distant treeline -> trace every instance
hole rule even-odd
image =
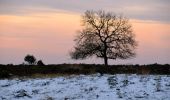
[[[141,65],[110,65],[107,67],[103,65],[89,64],[66,64],[50,65],[46,65],[42,66],[38,65],[14,65],[10,64],[8,65],[0,65],[0,78],[5,78],[12,77],[17,76],[15,77],[22,76],[31,76],[37,74],[44,75],[55,74],[60,75],[81,74],[91,74],[100,73],[101,75],[104,74],[159,74],[170,75],[170,65],[168,64],[163,65],[159,64]]]

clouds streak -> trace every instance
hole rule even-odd
[[[52,11],[50,12],[55,12],[59,10],[62,10],[70,12],[83,13],[85,10],[90,9],[98,10],[101,9],[111,11],[118,13],[122,13],[129,17],[130,18],[134,19],[149,20],[153,20],[165,22],[170,22],[170,13],[168,13],[170,8],[170,1],[168,0],[123,0],[50,0],[52,1],[46,0],[0,0],[0,14],[11,14],[22,15],[27,14],[32,12],[30,11],[39,12],[47,12]]]

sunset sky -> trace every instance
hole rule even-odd
[[[130,23],[132,24],[134,32],[136,35],[136,39],[138,42],[138,46],[136,50],[137,54],[135,58],[127,60],[109,60],[109,64],[147,64],[158,63],[163,64],[170,63],[170,5],[170,0],[0,0],[0,64],[7,64],[11,63],[16,64],[20,64],[24,62],[24,57],[28,54],[33,54],[38,60],[40,59],[46,64],[74,63],[96,63],[103,64],[103,59],[90,58],[86,60],[72,60],[69,55],[69,51],[73,50],[74,45],[74,41],[73,41],[77,31],[81,28],[81,15],[87,10],[102,10],[114,12],[117,14],[122,14],[130,19]]]

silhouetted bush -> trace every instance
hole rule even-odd
[[[41,61],[43,60],[39,60],[37,63],[37,65],[44,66],[45,64]]]

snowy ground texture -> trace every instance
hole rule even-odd
[[[34,79],[28,78],[17,79],[19,78],[13,79],[9,79],[0,80],[0,100],[170,100],[170,76],[166,75],[134,75],[136,74],[129,75],[125,74],[109,75],[105,74],[101,76],[102,75],[96,74],[92,74],[94,75],[77,75],[65,76],[53,78],[38,78]]]

